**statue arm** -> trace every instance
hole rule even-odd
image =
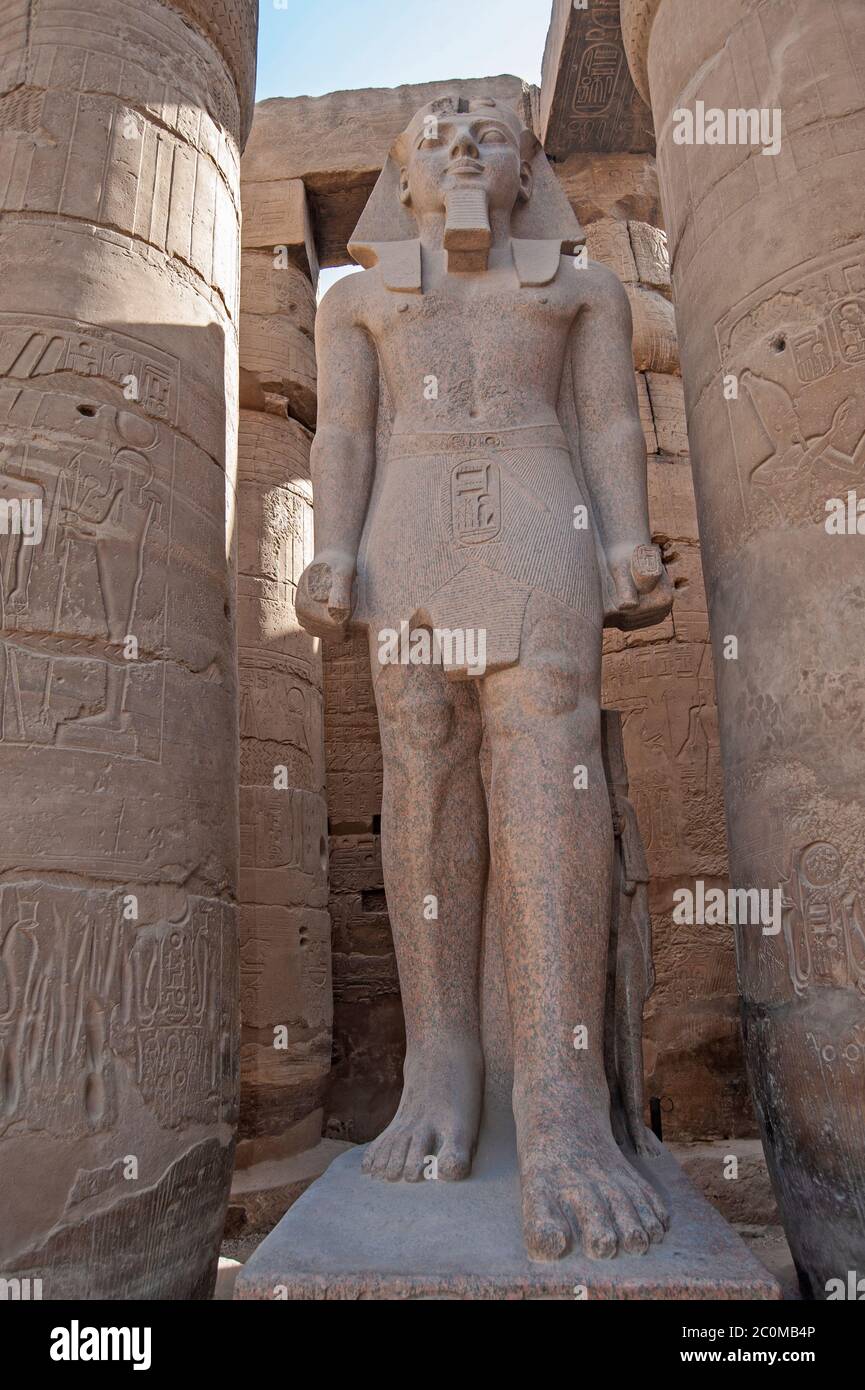
[[[298,586],[297,613],[305,629],[321,637],[341,636],[350,615],[357,556],[375,469],[376,423],[379,392],[377,352],[368,332],[358,319],[359,289],[347,280],[337,282],[325,296],[319,308],[316,325],[316,349],[318,368],[318,423],[310,460],[314,497],[315,555],[305,571]]]
[[[606,622],[628,627],[648,625],[662,620],[672,604],[672,591],[657,548],[652,545],[649,519],[646,446],[640,419],[632,354],[632,321],[628,298],[616,274],[592,262],[585,271],[587,291],[572,331],[570,358],[575,406],[579,424],[580,458],[602,549],[612,583],[614,607]]]

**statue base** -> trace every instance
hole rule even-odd
[[[361,1173],[363,1145],[340,1156],[294,1204],[240,1272],[235,1289],[236,1300],[433,1299],[775,1300],[781,1297],[780,1288],[723,1218],[698,1194],[667,1151],[655,1159],[632,1160],[664,1195],[673,1219],[664,1241],[642,1256],[622,1254],[611,1260],[590,1260],[577,1251],[551,1263],[528,1260],[523,1243],[514,1128],[509,1115],[486,1116],[471,1178],[461,1182],[387,1183]]]

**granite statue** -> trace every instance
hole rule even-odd
[[[394,146],[348,249],[365,269],[334,284],[318,312],[319,416],[311,463],[315,502],[315,554],[298,583],[297,613],[306,630],[324,639],[343,637],[351,625],[368,631],[384,766],[382,843],[385,883],[398,960],[407,1037],[403,1096],[393,1122],[368,1149],[363,1166],[372,1178],[413,1182],[427,1176],[431,1158],[440,1180],[468,1179],[482,1117],[485,1063],[480,1008],[484,904],[494,880],[513,1057],[512,1091],[526,1251],[533,1260],[554,1260],[579,1245],[590,1258],[641,1253],[663,1238],[669,1217],[656,1186],[630,1161],[633,1143],[647,1152],[634,1069],[636,1005],[623,1001],[619,1068],[628,1124],[614,1134],[604,1041],[615,837],[602,753],[600,679],[603,626],[635,628],[660,622],[671,608],[672,588],[649,528],[645,446],[632,367],[630,305],[616,274],[584,257],[582,231],[537,141],[513,110],[490,99],[442,99],[419,111]],[[486,792],[481,771],[482,742],[491,768]]]

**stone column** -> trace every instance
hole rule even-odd
[[[816,6],[808,0],[714,0],[695,21],[693,0],[622,0],[622,24],[635,81],[654,109],[660,182],[674,270],[674,289],[717,679],[733,884],[782,892],[783,927],[775,936],[754,925],[737,927],[739,977],[750,1078],[783,1220],[806,1292],[825,1298],[827,1281],[865,1269],[865,902],[865,753],[861,725],[865,686],[861,637],[865,543],[860,535],[828,533],[826,503],[862,489],[865,399],[865,209],[860,193],[865,129],[865,9],[855,0]],[[767,156],[751,143],[676,143],[680,109],[700,118],[705,112],[738,110],[780,112],[781,152]]]
[[[241,405],[238,492],[239,576],[238,591],[241,757],[241,1110],[229,1229],[236,1234],[273,1224],[306,1183],[322,1171],[333,1146],[321,1148],[324,1091],[331,1061],[332,994],[323,725],[321,645],[298,626],[294,609],[295,586],[314,549],[309,456],[316,409],[314,331],[317,262],[302,181],[244,182],[241,312]]]
[[[0,527],[0,742],[4,799],[0,874],[0,1276],[41,1279],[43,1298],[207,1298],[212,1288],[229,1187],[237,1107],[236,688],[231,543],[236,445],[239,156],[251,114],[257,16],[255,0],[8,0],[0,40],[0,496],[27,523],[28,535]]]
[[[646,1006],[644,1027],[647,1094],[662,1100],[665,1139],[702,1140],[723,1135],[725,1143],[755,1132],[742,1055],[733,942],[725,925],[684,927],[672,921],[675,890],[699,880],[725,891],[728,886],[717,718],[710,648],[665,231],[660,206],[652,116],[630,78],[619,22],[619,0],[590,0],[580,9],[567,0],[554,0],[543,63],[538,130],[564,189],[586,231],[589,256],[616,271],[631,302],[636,382],[647,447],[652,535],[662,549],[676,589],[673,611],[661,626],[637,633],[605,632],[604,705],[622,712],[631,789],[649,859],[656,984]]]
[[[740,1043],[733,948],[726,927],[683,926],[672,923],[674,891],[699,879],[724,891],[728,887],[720,761],[712,663],[671,291],[666,239],[661,225],[654,157],[601,152],[571,156],[555,167],[586,233],[589,256],[617,272],[632,304],[634,361],[647,449],[652,535],[661,548],[676,591],[673,612],[661,626],[638,633],[605,632],[603,703],[622,713],[631,788],[649,858],[656,986],[647,1003],[644,1023],[647,1095],[662,1098],[665,1139],[702,1140],[722,1135],[726,1142],[755,1132]]]

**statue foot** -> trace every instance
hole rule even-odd
[[[656,1158],[663,1154],[664,1150],[663,1144],[657,1137],[652,1130],[641,1124],[631,1126],[634,1145],[636,1151],[641,1157],[650,1158]]]
[[[621,1251],[632,1254],[645,1253],[653,1242],[661,1241],[670,1221],[660,1196],[625,1159],[612,1134],[601,1099],[583,1097],[565,1107],[561,1102],[533,1099],[516,1106],[524,1233],[529,1258],[540,1260],[560,1259],[571,1247],[574,1239],[581,1240],[584,1253],[592,1258],[611,1258]]]
[[[483,1079],[482,1053],[478,1043],[466,1043],[461,1046],[452,1045],[446,1050],[424,1048],[406,1059],[404,1088],[398,1111],[388,1127],[367,1149],[362,1165],[363,1172],[390,1181],[406,1180],[414,1183],[428,1177],[454,1181],[469,1177],[478,1133]]]

